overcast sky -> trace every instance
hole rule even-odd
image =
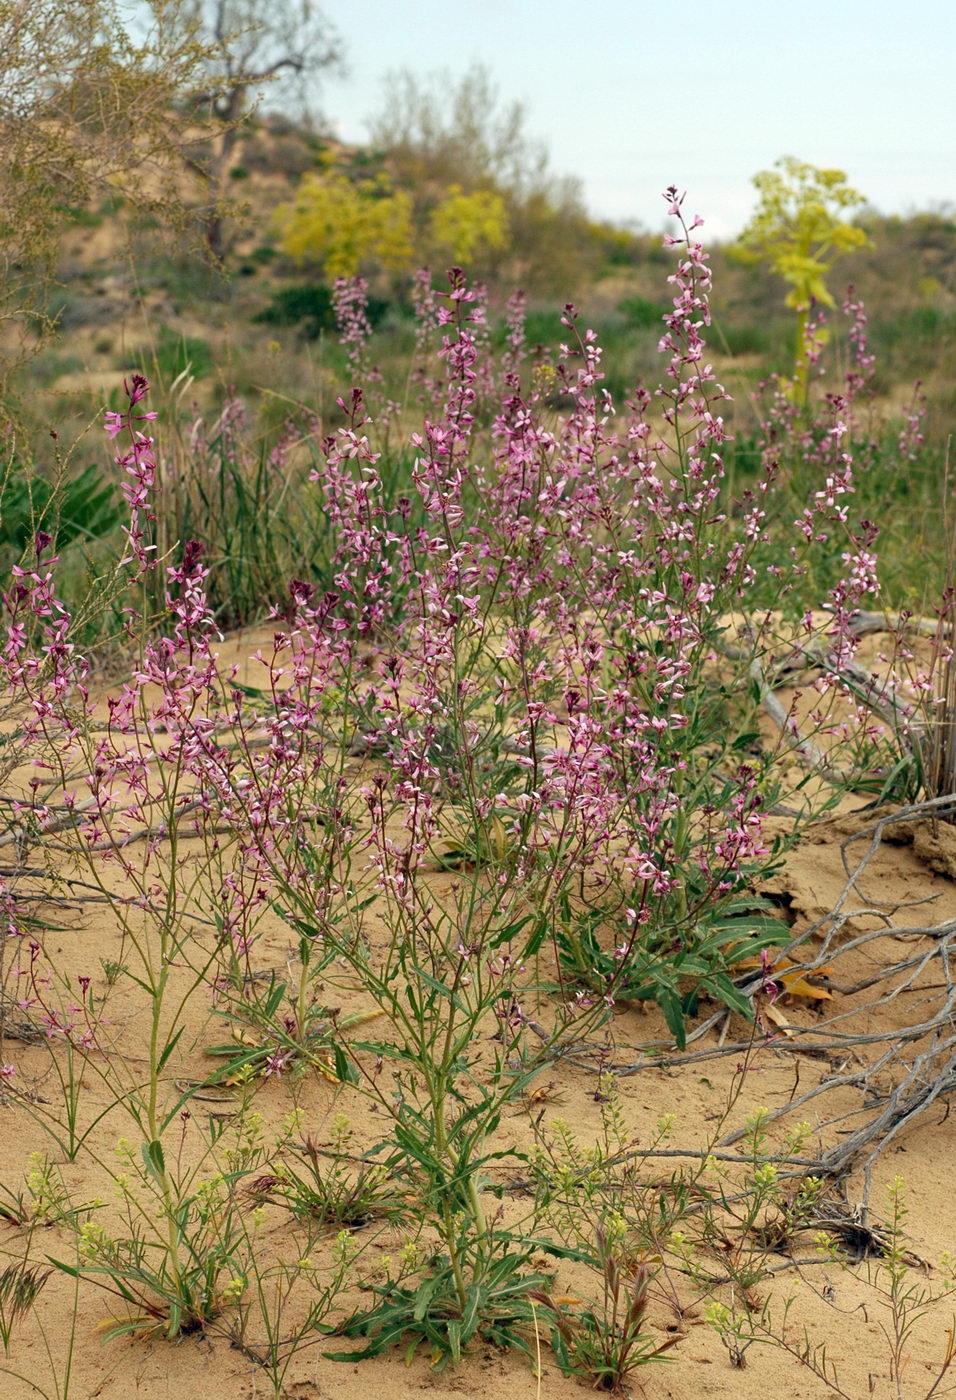
[[[838,167],[880,211],[901,213],[956,203],[956,0],[801,0],[797,3],[678,0],[324,0],[323,8],[344,40],[348,73],[324,81],[321,106],[340,138],[364,141],[367,116],[383,105],[387,71],[404,67],[422,75],[443,69],[459,77],[477,60],[489,70],[504,102],[519,100],[526,106],[529,133],[548,142],[555,171],[581,176],[590,210],[599,217],[663,227],[661,190],[672,181],[688,190],[687,210],[704,215],[711,236],[731,236],[744,224],[753,205],[752,175],[787,153],[819,166]]]

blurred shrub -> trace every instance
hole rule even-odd
[[[330,278],[354,276],[371,261],[387,271],[402,272],[412,265],[414,253],[411,194],[405,189],[395,188],[384,174],[370,181],[354,182],[341,172],[307,176],[300,184],[292,202],[277,209],[276,214],[283,250],[299,262],[315,260]]]
[[[771,348],[772,338],[760,324],[735,322],[731,324],[721,323],[720,330],[726,343],[726,351],[733,356],[753,355],[766,356]]]
[[[431,212],[428,227],[430,239],[436,250],[445,253],[457,264],[471,264],[478,254],[499,249],[505,245],[509,229],[507,213],[501,195],[489,190],[478,190],[466,194],[458,184],[453,184]]]
[[[618,303],[617,310],[629,328],[639,330],[662,328],[662,317],[672,309],[660,303],[640,296],[632,296]]]
[[[282,326],[297,326],[308,340],[316,339],[324,331],[334,332],[336,326],[331,293],[328,287],[321,283],[304,283],[282,288],[274,295],[266,308],[252,318],[255,323]],[[367,314],[372,327],[379,325],[390,305],[387,301],[374,297],[369,299]]]
[[[567,328],[562,324],[561,313],[556,310],[538,310],[529,310],[525,320],[525,335],[527,344],[532,347],[536,345],[556,346],[564,341],[568,334]]]
[[[180,375],[187,372],[197,379],[205,376],[213,368],[213,353],[208,341],[197,337],[188,337],[163,325],[160,330],[154,352],[155,368],[162,382],[169,384]]]

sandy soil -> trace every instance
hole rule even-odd
[[[798,1034],[840,1015],[833,1035],[875,1032],[920,1022],[938,1002],[942,968],[929,961],[914,983],[885,1006],[870,1008],[874,990],[857,985],[933,943],[932,935],[909,932],[956,918],[956,833],[927,823],[888,827],[849,903],[834,949],[872,929],[882,935],[839,957],[805,995],[781,995],[773,1035],[748,1047],[748,1026],[733,1017],[693,1042],[685,1053],[642,1054],[647,1044],[669,1045],[666,1029],[655,1011],[618,1010],[605,1049],[615,1069],[628,1132],[639,1147],[651,1144],[661,1114],[676,1116],[667,1146],[692,1151],[710,1147],[758,1108],[780,1110],[830,1079],[836,1081],[793,1116],[812,1125],[806,1149],[812,1155],[839,1144],[869,1113],[875,1085],[852,1084],[852,1070],[872,1062],[879,1047],[809,1049]],[[85,1284],[77,1297],[70,1279],[58,1274],[47,1284],[35,1313],[18,1328],[5,1364],[22,1378],[0,1373],[0,1400],[23,1400],[34,1394],[73,1400],[170,1400],[198,1390],[205,1400],[257,1400],[272,1393],[263,1372],[223,1336],[211,1335],[174,1343],[138,1338],[102,1343],[97,1331],[110,1315],[109,1299]],[[756,1285],[757,1300],[772,1299],[781,1330],[785,1300],[793,1299],[785,1334],[796,1344],[805,1330],[835,1361],[844,1395],[888,1395],[886,1315],[873,1279],[874,1262],[825,1262],[806,1237],[792,1251],[808,1263],[787,1269],[784,1255],[768,1255],[767,1265],[781,1270]],[[523,1357],[478,1346],[457,1371],[435,1374],[422,1357],[405,1366],[399,1353],[359,1364],[338,1364],[322,1356],[329,1342],[301,1349],[290,1365],[282,1393],[291,1400],[421,1400],[432,1395],[511,1400],[581,1395],[582,1385],[561,1375],[542,1334],[540,1376]],[[686,1312],[678,1319],[663,1279],[654,1288],[648,1329],[662,1340],[680,1335],[666,1362],[636,1372],[632,1389],[654,1400],[694,1397],[822,1397],[837,1393],[776,1347],[753,1346],[735,1367],[685,1280],[672,1276]],[[956,1248],[956,1203],[951,1164],[956,1154],[956,1118],[943,1095],[873,1161],[869,1200],[874,1219],[885,1216],[885,1187],[899,1173],[906,1183],[908,1248],[926,1264],[913,1275],[920,1286],[942,1286],[944,1252]],[[845,844],[875,820],[864,798],[851,798],[811,827],[767,888],[799,933],[818,925],[847,893],[847,860],[863,854],[860,841]],[[58,1157],[38,1115],[52,1108],[60,1091],[46,1045],[6,1039],[2,1058],[17,1060],[18,1084],[32,1086],[33,1104],[8,1091],[0,1103],[0,1180],[13,1189],[21,1184],[34,1151]],[[601,1108],[595,1064],[584,1055],[558,1061],[546,1074],[547,1092],[507,1113],[498,1134],[502,1145],[533,1146],[533,1120],[544,1130],[562,1118],[585,1145],[600,1132]],[[103,906],[67,899],[38,909],[51,925],[42,938],[51,961],[64,975],[100,974],[101,961],[118,957],[117,923]],[[106,1167],[115,1162],[116,1138],[129,1127],[115,1111],[96,1121],[112,1098],[91,1056],[79,1112],[92,1153],[61,1170],[74,1199],[111,1196]],[[348,1114],[358,1152],[381,1137],[380,1122],[356,1093],[315,1074],[295,1088],[304,1130],[326,1142],[335,1113]],[[926,1314],[907,1343],[906,1397],[926,1396],[943,1349],[951,1311],[944,1302]],[[133,1072],[147,1026],[143,995],[129,982],[118,985],[109,1001],[112,1050]],[[224,1035],[205,1001],[190,1010],[175,1075],[202,1080],[213,1067],[203,1048]],[[295,951],[286,926],[268,916],[255,955],[261,968],[294,967]],[[255,1105],[273,1132],[293,1100],[286,1080],[260,1082]],[[283,1216],[267,1213],[260,1247],[269,1257],[284,1258],[293,1246]],[[358,1269],[373,1274],[376,1259],[401,1244],[402,1229],[391,1224],[369,1239]],[[70,1232],[55,1224],[36,1233],[33,1253],[69,1259]],[[192,1102],[193,1114],[215,1113],[227,1122],[236,1105],[228,1089]],[[570,1269],[558,1269],[558,1291],[595,1288]],[[858,1169],[846,1179],[844,1206],[860,1202],[865,1185]],[[521,1189],[505,1185],[504,1214],[520,1209]],[[18,1227],[0,1223],[0,1247],[15,1249]],[[890,1094],[900,1067],[891,1063],[876,1087]],[[646,1159],[647,1178],[671,1171],[674,1162]],[[785,1117],[770,1132],[777,1144],[794,1122]],[[807,957],[827,934],[823,925],[809,937]]]

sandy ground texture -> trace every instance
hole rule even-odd
[[[883,1127],[825,1187],[816,1228],[843,1221],[848,1228],[829,1237],[861,1248],[864,1258],[824,1257],[809,1228],[779,1252],[767,1252],[749,1301],[755,1311],[769,1301],[778,1334],[795,1350],[806,1336],[835,1363],[839,1391],[778,1346],[752,1345],[736,1365],[705,1315],[706,1298],[673,1264],[653,1282],[646,1329],[652,1338],[675,1341],[664,1361],[633,1372],[631,1391],[658,1400],[710,1395],[745,1400],[766,1397],[897,1396],[889,1381],[891,1321],[878,1231],[852,1233],[853,1220],[874,1228],[887,1219],[887,1186],[897,1175],[905,1180],[910,1281],[915,1288],[944,1288],[946,1251],[956,1248],[956,1123],[945,1061],[916,1059],[946,1037],[949,920],[956,926],[956,828],[865,807],[866,797],[853,797],[809,827],[766,890],[805,942],[792,956],[811,970],[783,981],[764,1034],[753,1035],[744,1021],[704,1005],[697,1024],[712,1023],[679,1054],[656,1011],[619,1007],[606,1036],[550,1065],[536,1092],[507,1110],[498,1129],[499,1146],[528,1150],[561,1119],[586,1148],[602,1131],[601,1067],[615,1071],[621,1114],[633,1149],[656,1149],[639,1162],[643,1187],[708,1150],[740,1155],[739,1128],[757,1108],[769,1110],[771,1151],[800,1123],[808,1123],[802,1154],[830,1162],[882,1113]],[[102,1342],[103,1325],[116,1315],[106,1294],[57,1272],[46,1284],[34,1313],[18,1325],[0,1375],[0,1400],[42,1395],[62,1400],[177,1400],[189,1393],[211,1400],[264,1400],[273,1393],[266,1374],[222,1329],[170,1343],[146,1336]],[[290,1400],[408,1400],[447,1396],[502,1400],[581,1396],[587,1386],[559,1372],[542,1323],[539,1374],[525,1357],[475,1345],[458,1369],[435,1373],[421,1354],[405,1365],[400,1351],[360,1363],[336,1364],[321,1353],[344,1344],[319,1339],[295,1353],[280,1392]],[[48,1046],[9,1022],[2,1051],[33,1098],[7,1091],[0,1102],[0,1181],[15,1191],[31,1169],[30,1153],[59,1157],[42,1118],[62,1093]],[[357,1093],[319,1073],[298,1081],[260,1080],[254,1102],[267,1134],[275,1131],[294,1100],[302,1115],[302,1131],[327,1146],[337,1114],[346,1114],[357,1154],[382,1137],[381,1117]],[[117,1139],[127,1130],[106,1072],[89,1056],[78,1111],[89,1149],[58,1168],[74,1202],[102,1198],[114,1210]],[[76,978],[119,956],[122,937],[109,910],[71,890],[38,908],[49,924],[41,940],[59,974]],[[903,1397],[928,1397],[947,1344],[952,1310],[944,1299],[916,1319],[903,1349]],[[124,1061],[132,1081],[148,1028],[147,1002],[135,984],[122,980],[110,995],[111,1059]],[[182,1083],[202,1081],[214,1067],[203,1049],[224,1035],[205,998],[195,998],[174,1067]],[[296,950],[286,925],[268,915],[254,953],[258,970],[295,972]],[[375,1278],[379,1259],[401,1248],[406,1221],[358,1230],[363,1249],[356,1276]],[[285,1259],[296,1246],[285,1217],[266,1210],[259,1245],[265,1259]],[[226,1087],[198,1095],[189,1105],[195,1117],[216,1116],[229,1133],[240,1091]],[[34,1229],[33,1256],[71,1259],[71,1231],[56,1223]],[[507,1166],[500,1180],[503,1219],[519,1218],[527,1192]],[[557,1266],[556,1292],[582,1297],[598,1285],[574,1266]],[[708,1167],[710,1187],[731,1192],[742,1164]],[[13,1254],[21,1227],[0,1221],[0,1246]],[[715,1278],[723,1271],[718,1244],[703,1262]],[[658,1141],[661,1115],[674,1115],[669,1136]],[[367,931],[373,944],[383,934],[372,912]],[[181,1151],[188,1162],[193,1146],[185,1126]],[[770,829],[786,832],[789,817],[771,818]],[[729,1288],[716,1284],[711,1296],[730,1301]],[[452,875],[435,873],[436,894]],[[349,1010],[369,1009],[358,993]]]

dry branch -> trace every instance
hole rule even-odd
[[[830,912],[799,934],[782,952],[792,958],[813,939],[813,954],[793,968],[805,977],[827,966],[832,986],[846,998],[876,989],[875,997],[848,1005],[812,1026],[790,1025],[787,1039],[767,1035],[762,1047],[775,1052],[830,1060],[831,1073],[768,1115],[766,1122],[775,1125],[839,1089],[859,1092],[860,1107],[817,1122],[813,1133],[824,1145],[818,1157],[797,1163],[783,1156],[771,1159],[838,1180],[861,1165],[864,1171],[864,1206],[868,1196],[870,1171],[878,1155],[902,1133],[921,1124],[932,1107],[956,1091],[956,918],[933,924],[908,925],[895,921],[900,909],[913,905],[866,900],[861,906],[851,904],[890,824],[917,821],[954,805],[954,796],[946,795],[894,811],[887,810],[841,844],[846,881]],[[575,1064],[628,1077],[650,1068],[679,1068],[730,1055],[740,1057],[762,1046],[758,1035],[691,1051],[678,1051],[670,1041],[654,1041],[635,1046],[640,1058],[616,1064],[608,1061],[606,1048],[592,1047],[590,1061],[580,1044],[569,1048]],[[864,946],[889,938],[920,942],[918,950],[865,976],[839,983],[840,964]],[[906,1023],[873,1030],[854,1029],[852,1022],[884,1016],[905,996],[914,996]],[[723,1007],[698,1027],[688,1041],[701,1039],[724,1024],[728,1014]],[[762,974],[749,971],[736,982],[756,1006]],[[863,1115],[866,1119],[841,1141],[832,1141],[836,1124]],[[865,916],[879,925],[847,939],[842,936],[847,925]],[[745,1128],[724,1135],[716,1146],[724,1153],[745,1135]],[[693,1149],[674,1148],[645,1155],[701,1155]],[[927,972],[938,965],[941,975],[930,987],[920,983]],[[863,842],[863,854],[852,860],[851,851]],[[914,1015],[920,1006],[929,1006],[929,1014]]]

